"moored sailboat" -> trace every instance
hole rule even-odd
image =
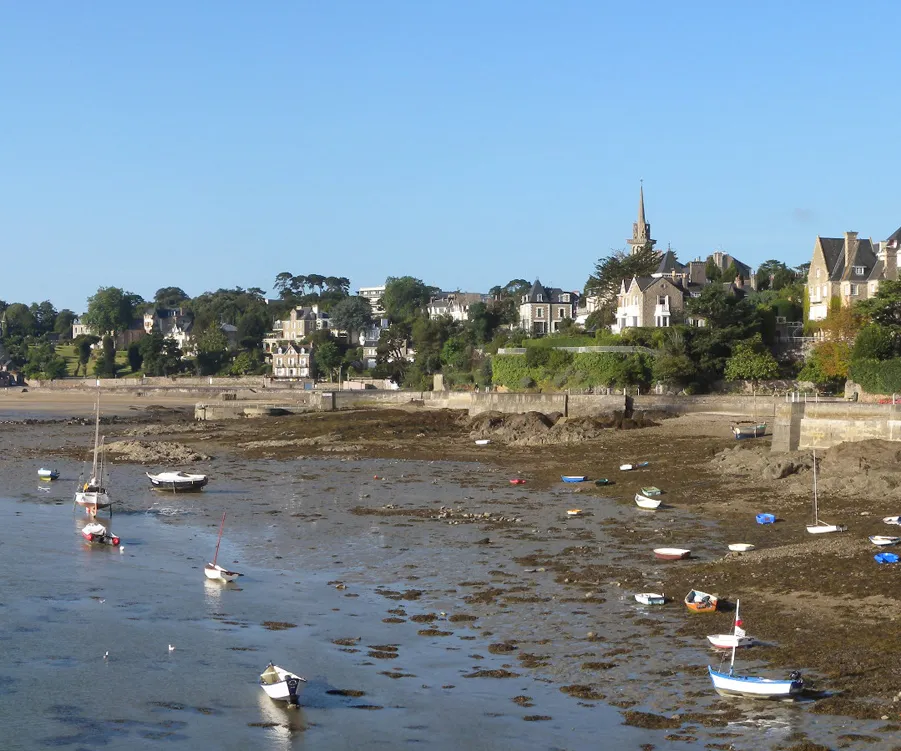
[[[807,532],[813,534],[818,534],[838,532],[843,532],[846,528],[842,525],[837,525],[825,523],[820,520],[818,516],[817,468],[816,456],[814,450],[813,455],[813,496],[814,518],[814,523],[806,526]]]
[[[716,670],[708,664],[708,671],[714,687],[718,694],[725,696],[737,696],[761,698],[789,699],[803,691],[803,681],[799,672],[792,672],[787,680],[761,678],[759,677],[735,675],[734,670],[735,654],[739,638],[745,636],[741,621],[738,616],[739,601],[736,601],[736,615],[733,636],[737,639],[732,645],[730,666],[728,673]]]
[[[104,471],[104,439],[99,435],[100,413],[100,402],[98,393],[96,405],[94,444],[91,473],[88,481],[80,485],[75,494],[74,499],[75,504],[82,507],[91,515],[95,515],[99,509],[109,508],[111,504],[107,491],[103,483]]]
[[[217,564],[218,552],[220,547],[226,512],[224,512],[221,520],[216,549],[212,563],[207,563],[204,568],[204,573],[207,579],[231,582],[244,574],[223,568]]]

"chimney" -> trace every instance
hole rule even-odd
[[[897,257],[897,247],[885,241],[878,243],[879,248],[877,254],[877,258],[884,263],[883,278],[887,280],[898,280]]]
[[[844,250],[845,262],[845,269],[847,270],[852,264],[855,257],[856,257],[858,244],[857,232],[845,232]]]

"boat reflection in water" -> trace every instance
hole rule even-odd
[[[306,730],[308,724],[302,707],[281,702],[273,702],[264,692],[257,692],[261,718],[260,725],[265,727],[268,737],[264,748],[271,749],[290,749],[294,748],[293,742],[298,734]]]

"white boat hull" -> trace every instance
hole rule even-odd
[[[665,597],[663,594],[655,593],[638,593],[633,596],[637,602],[644,605],[661,605],[665,604]]]
[[[260,677],[260,686],[271,699],[278,701],[286,701],[290,703],[297,703],[299,694],[305,679],[270,663]]]
[[[901,541],[901,538],[892,536],[885,536],[875,535],[868,538],[871,543],[878,546],[894,545]]]
[[[737,636],[733,634],[717,634],[715,635],[708,635],[707,638],[711,645],[720,649],[728,649],[746,647],[752,646],[756,641],[753,637],[745,636]]]
[[[105,492],[86,492],[79,491],[75,493],[74,502],[80,506],[87,508],[101,509],[109,507],[111,503],[108,496]]]
[[[637,506],[644,509],[651,509],[649,510],[657,509],[661,504],[661,500],[647,497],[641,494],[636,494],[634,499]]]
[[[841,525],[832,525],[819,524],[815,525],[806,525],[807,532],[813,534],[820,534],[840,532],[845,531],[845,527]]]
[[[729,544],[728,549],[733,552],[748,552],[755,549],[755,545],[746,543],[738,543],[734,544]]]
[[[787,699],[799,694],[803,689],[803,682],[799,680],[776,680],[753,677],[742,677],[716,671],[708,665],[708,670],[715,689],[722,696],[740,696],[758,698],[766,698]]]
[[[229,582],[235,581],[239,577],[243,574],[236,572],[227,570],[220,566],[209,563],[204,568],[204,573],[207,579]]]
[[[153,488],[173,492],[189,492],[201,490],[208,482],[208,476],[201,474],[189,474],[181,472],[167,472],[154,475],[149,473],[145,473],[150,480]]]

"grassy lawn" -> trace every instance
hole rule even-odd
[[[70,344],[58,344],[55,349],[56,353],[66,361],[67,367],[67,376],[74,377],[76,368],[78,361],[78,357],[74,345]],[[118,368],[117,372],[119,377],[126,377],[133,374],[128,364],[127,353],[124,351],[116,351],[116,361]],[[93,376],[94,362],[93,358],[87,365],[88,375]],[[84,374],[79,372],[79,377]]]

